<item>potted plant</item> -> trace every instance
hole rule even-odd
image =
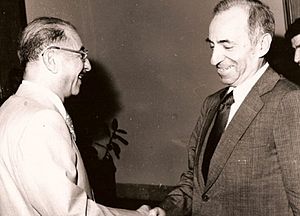
[[[120,129],[118,122],[116,118],[114,118],[111,123],[110,126],[105,129],[103,129],[100,135],[94,139],[92,146],[96,151],[97,157],[94,156],[91,160],[92,165],[90,165],[90,169],[92,166],[89,177],[93,188],[96,201],[102,204],[107,206],[116,207],[117,203],[116,202],[116,178],[115,180],[116,166],[115,168],[113,153],[117,159],[120,159],[121,147],[120,149],[119,143],[126,145],[128,145],[128,141],[120,135],[128,134],[124,129]]]
[[[118,143],[117,144],[118,141],[125,145],[128,145],[128,141],[121,136],[120,134],[127,134],[127,132],[123,129],[118,128],[118,122],[116,118],[115,117],[112,121],[110,129],[112,130],[107,133],[109,133],[108,142],[105,144],[103,144],[99,142],[94,142],[94,144],[99,146],[100,147],[105,149],[105,153],[103,159],[111,159],[112,157],[111,152],[115,152],[114,153],[117,159],[120,159],[120,155],[121,149]]]

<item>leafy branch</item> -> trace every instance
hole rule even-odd
[[[106,150],[105,157],[103,157],[108,159],[112,157],[111,156],[110,151],[113,151],[115,155],[118,159],[120,159],[120,155],[121,149],[118,143],[116,142],[118,141],[125,145],[127,145],[129,144],[127,140],[123,138],[120,134],[127,134],[127,133],[124,129],[120,129],[118,128],[119,126],[117,119],[114,118],[110,126],[110,131],[111,129],[109,140],[106,146],[96,143],[96,144],[101,146],[105,148]]]

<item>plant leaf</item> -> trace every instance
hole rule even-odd
[[[118,129],[118,122],[116,118],[115,117],[112,121],[111,126],[112,130],[115,131]]]
[[[120,136],[116,134],[115,135],[114,133],[113,138],[117,139],[123,143],[124,145],[128,145],[129,144],[127,140],[126,140]]]
[[[126,131],[122,129],[117,129],[116,132],[123,134],[127,134],[127,131]]]
[[[107,149],[107,146],[99,143],[97,142],[94,143],[94,144],[103,148]]]
[[[120,154],[121,150],[118,144],[114,142],[112,142],[112,144],[113,150],[117,158],[120,159]]]

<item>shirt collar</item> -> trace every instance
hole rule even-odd
[[[57,96],[54,92],[47,88],[43,86],[33,82],[26,80],[22,80],[22,85],[30,86],[34,86],[35,88],[39,89],[40,92],[51,101],[58,110],[61,115],[62,115],[64,119],[66,119],[67,113],[62,101],[61,100],[58,95]]]
[[[233,89],[233,93],[235,101],[242,99],[240,100],[242,100],[245,98],[252,88],[263,74],[265,72],[269,65],[268,63],[265,63],[254,75],[250,77],[241,84],[235,87],[230,87],[228,92],[232,91]]]

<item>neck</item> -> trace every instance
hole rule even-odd
[[[23,79],[31,82],[44,87],[48,89],[57,95],[61,100],[63,103],[65,98],[61,91],[58,87],[57,83],[59,82],[56,78],[56,76],[54,76],[51,74],[46,72],[34,64],[28,64],[25,69],[25,73],[24,74]]]

